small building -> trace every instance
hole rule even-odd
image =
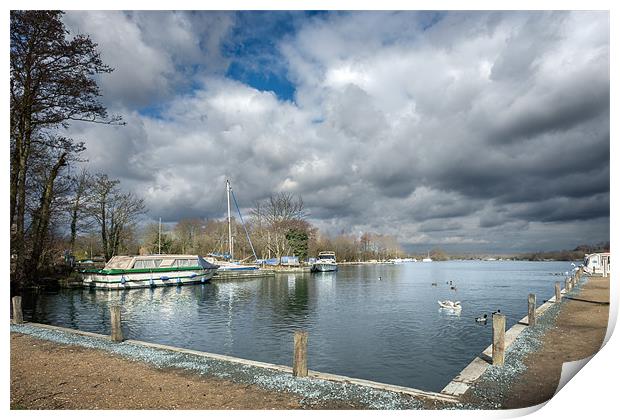
[[[584,258],[584,271],[590,274],[601,274],[605,277],[610,274],[611,270],[610,259],[610,252],[605,252],[601,253],[597,253],[587,254]]]

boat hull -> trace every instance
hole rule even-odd
[[[84,275],[83,280],[84,286],[101,289],[124,289],[175,286],[204,283],[208,282],[216,272],[216,268],[206,268],[193,270],[150,272],[105,274],[107,273],[88,273]]]
[[[314,272],[333,272],[338,270],[337,264],[333,263],[316,263],[312,265],[311,271]]]

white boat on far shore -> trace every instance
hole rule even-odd
[[[318,258],[311,268],[311,272],[328,272],[337,271],[338,267],[336,261],[335,252],[331,251],[324,251],[318,253]]]

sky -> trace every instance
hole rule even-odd
[[[123,187],[146,199],[149,219],[173,223],[183,218],[222,218],[225,211],[225,180],[229,178],[245,216],[254,203],[280,191],[302,195],[311,222],[327,234],[374,232],[396,236],[404,248],[415,253],[438,247],[448,251],[505,253],[573,248],[580,244],[610,240],[610,84],[609,13],[604,11],[406,12],[372,11],[344,12],[70,11],[63,18],[71,33],[89,33],[114,73],[97,76],[108,113],[122,116],[127,125],[73,124],[69,130],[72,137],[86,142],[89,169],[120,179]]]

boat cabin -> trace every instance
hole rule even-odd
[[[336,252],[330,251],[323,251],[318,253],[318,262],[321,260],[336,260],[335,253]]]
[[[147,269],[167,268],[186,267],[196,267],[207,268],[210,264],[201,257],[196,255],[147,255],[145,256],[113,256],[108,262],[105,267],[106,270],[116,269],[114,270]]]

